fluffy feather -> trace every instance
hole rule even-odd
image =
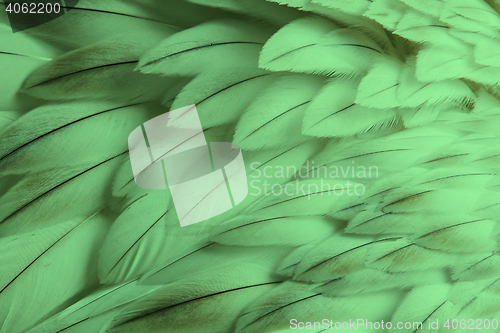
[[[141,57],[138,66],[143,73],[155,73],[165,75],[194,75],[204,71],[217,69],[222,70],[234,67],[255,67],[261,47],[270,34],[269,28],[235,20],[225,20],[221,21],[209,22],[178,33],[166,39]]]
[[[106,40],[96,44],[69,52],[32,72],[23,84],[23,91],[32,96],[45,99],[76,99],[80,98],[93,99],[118,99],[122,101],[147,101],[158,98],[170,81],[149,75],[143,75],[132,70],[137,66],[139,56],[168,35],[169,31],[162,31],[145,35],[130,34],[126,36],[112,40]]]
[[[234,142],[245,149],[254,149],[271,148],[281,146],[290,146],[307,141],[308,137],[301,134],[302,121],[305,109],[310,104],[324,82],[322,77],[298,76],[287,76],[280,78],[272,84],[246,109],[237,126],[234,138]],[[292,137],[288,136],[290,132],[295,133],[299,133]]]
[[[175,215],[172,210],[172,203],[167,192],[150,191],[130,204],[115,221],[108,234],[103,244],[99,260],[98,271],[100,282],[105,284],[126,282],[139,277],[153,268],[165,249],[165,243],[169,241],[165,231],[169,221],[175,222]]]
[[[362,73],[370,67],[370,62],[382,56],[383,52],[378,45],[362,33],[348,29],[339,29],[333,24],[319,20],[313,20],[309,18],[303,18],[295,21],[285,26],[270,38],[264,46],[259,61],[260,67],[270,70],[300,72],[333,76],[349,76]]]
[[[135,332],[147,325],[149,331],[160,332],[166,329],[172,332],[186,332],[186,322],[189,330],[194,331],[198,330],[227,331],[234,327],[235,318],[243,309],[244,305],[261,295],[269,291],[277,281],[269,277],[267,270],[251,264],[242,264],[230,267],[223,271],[217,271],[207,272],[201,276],[194,276],[177,283],[171,284],[159,289],[155,293],[137,300],[128,305],[121,314],[115,319],[109,332]],[[193,312],[198,315],[193,317]]]
[[[294,330],[293,320],[310,322],[311,331],[326,331],[323,318],[341,322],[359,318],[374,322],[423,322],[423,329],[405,327],[404,331],[428,330],[428,322],[477,318],[500,319],[500,272],[498,256],[500,203],[499,72],[498,55],[500,2],[496,0],[269,0],[101,0],[80,0],[77,6],[66,0],[67,13],[45,24],[12,35],[7,24],[0,23],[0,59],[6,84],[0,90],[0,263],[0,331],[39,333],[70,332],[277,332]],[[130,131],[155,116],[189,104],[197,105],[207,142],[235,142],[241,146],[250,191],[244,200],[231,210],[195,225],[180,227],[168,190],[149,190],[136,186],[125,144]],[[361,331],[380,332],[377,328],[358,327]],[[6,14],[0,10],[0,21],[7,22]],[[17,93],[26,76],[25,89]]]
[[[0,161],[1,175],[43,171],[61,167],[66,167],[81,164],[92,165],[93,162],[100,162],[104,159],[125,151],[127,147],[123,140],[127,138],[131,130],[148,118],[146,114],[153,115],[154,106],[137,103],[88,102],[73,102],[63,104],[42,106],[25,115],[12,124],[1,133],[0,138],[2,145],[0,149]]]
[[[392,125],[396,120],[396,112],[392,109],[387,110],[373,109],[359,105],[354,102],[358,86],[357,82],[340,79],[332,79],[329,83],[325,85],[310,105],[306,108],[303,126],[303,133],[321,137],[341,137],[350,136],[372,130],[386,127]]]
[[[437,284],[435,285],[423,286],[412,289],[403,301],[401,305],[391,318],[391,322],[408,322],[412,323],[411,327],[405,328],[404,332],[413,332],[419,329],[423,329],[424,325],[429,326],[429,322],[435,322],[436,319],[446,320],[448,318],[454,318],[455,313],[454,311],[452,302],[447,300],[447,295],[449,290],[449,286],[442,284]],[[418,323],[421,327],[415,325],[414,323]],[[424,302],[420,301],[423,299],[427,300]]]
[[[307,318],[303,321],[314,322],[320,322],[325,318],[330,318],[332,313],[336,313],[334,322],[348,321],[358,315],[371,321],[379,320],[385,316],[387,311],[393,307],[397,298],[397,293],[381,294],[372,294],[361,297],[357,296],[347,297],[329,298],[310,290],[311,286],[292,282],[285,282],[256,301],[247,309],[245,314],[237,321],[236,332],[274,332],[291,328],[290,319]],[[316,330],[325,329],[324,326],[316,326]],[[372,306],[378,303],[380,306]]]
[[[199,75],[184,87],[182,91],[177,95],[171,107],[172,110],[188,105],[195,104],[199,115],[201,124],[206,127],[212,127],[224,124],[236,122],[254,98],[274,80],[276,76],[266,71],[257,69],[239,69],[237,70],[228,70],[221,72],[209,72]]]
[[[2,79],[10,83],[1,85],[0,90],[0,107],[2,111],[14,110],[26,111],[36,107],[36,103],[30,98],[22,97],[17,94],[27,76],[36,69],[46,64],[51,60],[59,55],[61,52],[51,45],[35,39],[23,34],[13,34],[7,24],[0,22],[0,43],[2,46],[0,49],[0,69],[2,73]]]
[[[0,304],[1,332],[22,332],[43,319],[58,312],[70,304],[74,297],[90,288],[95,286],[97,282],[93,272],[103,235],[109,225],[109,220],[101,216],[76,219],[48,228],[39,229],[34,233],[2,238],[0,242],[3,254],[0,260],[2,268],[2,272],[0,280]]]
[[[91,45],[98,42],[137,33],[148,34],[155,33],[159,30],[173,30],[179,29],[160,12],[142,7],[135,1],[105,0],[80,0],[75,6],[67,5],[68,12],[56,19],[30,29],[26,30],[27,34],[52,43],[56,43],[66,50]]]

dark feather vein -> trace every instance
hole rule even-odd
[[[123,210],[124,211],[129,209],[134,203],[147,196],[150,193],[147,193],[143,195],[134,200],[127,205]],[[126,197],[123,197],[120,201],[124,199]]]
[[[438,178],[420,183],[420,184],[424,184],[436,181],[439,181],[447,179],[462,177],[473,176],[491,176],[495,174],[485,173],[476,173],[472,174],[472,173],[470,174],[462,174],[449,176]]]
[[[462,308],[458,313],[459,315],[463,311],[478,299],[478,296],[474,296],[466,305],[465,304]],[[475,295],[479,295],[490,288],[494,285],[500,281],[500,278],[498,278],[495,280]]]
[[[211,195],[213,191],[214,191],[224,184],[225,186],[226,184],[226,179],[223,180],[223,181],[216,186],[211,190],[187,212],[183,217],[179,218],[179,222],[180,221],[183,219],[190,213],[200,204],[202,203],[204,199]]]
[[[234,83],[217,91],[206,97],[197,103],[193,103],[196,105],[199,105],[212,97],[229,89],[243,83],[250,81],[250,80],[266,76],[271,75],[271,73],[265,73],[267,74],[263,74],[248,78],[245,79]],[[182,117],[193,109],[193,107],[192,107],[182,113],[178,118]]]
[[[396,189],[401,188],[400,186],[394,186],[396,187],[389,188],[376,193],[367,197],[366,198],[366,199],[371,198],[378,195],[388,192],[389,192]]]
[[[203,133],[212,128],[205,128],[202,133],[198,133],[179,143],[171,149],[166,152],[156,159],[148,165],[152,165],[162,159],[168,154],[188,141]],[[140,171],[122,186],[120,189],[122,189],[133,181],[135,177],[137,177],[141,175],[149,166],[144,169]]]
[[[485,221],[485,219],[479,219],[477,220],[469,221],[461,223],[456,224],[438,229],[430,232],[419,237],[417,238],[423,238],[433,234],[436,233],[452,228],[472,223],[483,221]]]
[[[109,271],[106,276],[108,276],[111,272],[127,254],[149,231],[154,226],[166,215],[168,211],[167,211],[161,215],[147,230],[143,232],[141,236],[136,239],[132,245],[128,247],[128,248],[123,254],[116,262],[113,266]]]
[[[5,155],[0,157],[0,161],[4,158],[12,154],[26,146],[34,142],[39,139],[51,134],[61,129],[76,123],[104,113],[121,109],[139,105],[147,103],[145,102],[140,102],[142,103],[137,103],[118,107],[98,112],[70,122],[51,130],[39,136],[34,138],[18,147],[13,150]]]
[[[246,139],[261,129],[265,126],[282,116],[293,110],[305,105],[311,102],[313,100],[309,100],[309,101],[304,102],[297,105],[272,118],[272,119],[266,122],[253,131],[244,138],[243,137],[242,141]]]
[[[345,278],[343,277],[338,277],[340,278],[336,278],[324,283],[320,284],[319,287],[323,287],[327,286],[327,285],[341,280]]]
[[[87,11],[103,13],[108,14],[123,16],[133,18],[141,19],[159,23],[166,24],[166,23],[148,18],[134,15],[116,12],[91,8],[72,7],[70,6],[61,6],[61,8],[75,10]]]
[[[279,157],[291,151],[299,146],[299,145],[292,147],[277,155],[265,162],[259,165],[256,169],[258,169],[270,162]]]
[[[323,165],[318,166],[307,171],[307,174],[319,168],[338,162],[356,158],[367,156],[375,154],[390,152],[402,151],[406,151],[410,149],[391,149],[393,150],[388,150],[378,151],[367,153],[362,154],[348,157],[338,160],[333,161],[328,163],[326,163]]]
[[[264,44],[260,42],[238,41],[232,41],[234,42],[230,42],[212,43],[195,47],[172,53],[172,54],[167,55],[155,60],[151,61],[147,63],[140,67],[145,67],[159,62],[170,57],[178,55],[184,53],[201,49],[216,46],[218,46],[236,44],[247,44],[262,45]]]
[[[434,313],[446,303],[446,301],[444,301],[444,302],[431,312],[422,322],[422,326],[423,328],[423,323],[425,323]],[[417,327],[417,328],[413,333],[417,332],[420,328]]]
[[[278,59],[289,54],[305,48],[317,45],[316,43],[312,44],[304,45],[303,46],[293,49],[282,54],[268,61],[268,63],[269,63]]]
[[[330,117],[346,110],[347,110],[357,104],[355,103],[353,103],[349,105],[328,115],[318,121],[309,127],[310,128],[314,127],[315,126],[320,123],[326,119]]]
[[[347,43],[345,44],[341,44],[325,45],[328,46],[351,46],[363,48],[371,50],[381,54],[383,53],[378,50],[369,46],[358,44],[351,44]]]
[[[130,64],[134,64],[138,63],[138,60],[132,60],[134,61],[130,61],[115,63],[102,65],[88,68],[76,71],[71,73],[65,74],[52,78],[49,79],[36,84],[29,87],[23,88],[25,89],[29,89],[42,85],[61,79],[67,77],[78,74],[93,70],[106,68],[114,66],[126,65]]]
[[[281,271],[291,268],[294,266],[296,266],[301,262],[299,261],[295,263],[285,267],[281,269]]]
[[[373,217],[351,228],[353,229],[361,226],[365,224],[375,220],[379,218],[383,217],[387,215],[391,215],[395,213],[383,213],[383,214]]]
[[[228,232],[244,227],[254,224],[280,219],[289,218],[294,217],[292,216],[282,216],[280,217],[276,217],[260,220],[255,221],[248,223],[235,227],[231,228],[220,233],[219,235],[221,235]]]
[[[326,165],[341,161],[342,161],[355,158],[367,156],[375,154],[390,152],[402,151],[406,151],[410,149],[389,149],[391,150],[374,151],[376,152],[364,153],[362,154],[349,157],[325,164]]]
[[[109,291],[102,295],[94,299],[88,303],[76,310],[71,313],[73,313],[84,308],[85,307],[112,293],[121,288],[129,284],[138,280],[138,278],[136,278],[121,285],[114,289]],[[94,317],[96,316],[91,316],[70,325],[56,332],[57,333],[64,331],[67,329],[77,325],[85,321]],[[113,310],[120,307],[122,305],[118,305],[118,306],[110,308],[111,309],[105,310],[108,311]],[[127,302],[123,303],[125,304],[130,303],[131,301]]]
[[[428,70],[431,70],[440,66],[451,62],[456,61],[462,60],[462,58],[460,57],[458,58],[457,58],[449,60],[446,61],[436,65],[429,68]]]
[[[160,269],[155,272],[155,274],[165,269],[171,265],[191,255],[208,247],[217,243],[213,242],[212,242],[199,248],[195,250],[184,255],[170,263],[169,263]]]
[[[268,61],[268,63],[272,62],[280,58],[305,48],[318,45],[317,43],[313,43],[313,44],[304,45],[294,49],[288,51]],[[351,46],[364,48],[369,49],[378,53],[382,53],[380,51],[373,48],[365,45],[355,44],[333,44],[324,46]]]
[[[201,102],[196,103],[196,105],[198,105],[204,102],[214,96],[229,89],[238,85],[249,81],[255,79],[271,75],[271,73],[267,73],[263,74],[255,76],[248,78],[245,79],[232,84],[212,94],[200,101]]]
[[[479,211],[488,209],[498,205],[500,205],[500,203],[494,203],[496,204],[489,205],[482,208],[477,209],[476,211]]]
[[[412,246],[417,245],[413,243],[410,244],[406,245],[402,247],[390,252],[385,255],[380,257],[381,258],[379,258],[374,261],[378,261],[391,255],[399,251],[409,247]]]
[[[110,294],[124,287],[133,282],[138,280],[138,278],[136,278],[121,285],[111,290],[96,298],[79,308],[76,310],[80,310],[89,305]],[[76,312],[75,310],[73,313]]]
[[[85,222],[89,220],[87,219],[84,220],[73,227],[63,235],[46,249],[33,260],[24,268],[0,290],[0,294],[5,290],[18,278],[30,267],[47,252],[66,236],[79,226]]]
[[[466,268],[462,273],[464,272],[472,269],[476,266],[482,262],[483,262],[496,255],[495,254],[495,253],[492,254],[480,260]],[[459,280],[458,278],[457,280]]]
[[[488,9],[484,8],[475,7],[469,6],[456,6],[453,8],[469,9],[484,11],[490,14],[494,14],[496,18],[496,14],[498,13],[495,13]],[[459,15],[463,17],[463,16],[459,14],[456,15]]]
[[[427,82],[429,83],[426,83],[420,87],[416,90],[406,97],[406,99],[407,99],[423,89],[431,84],[431,82]],[[420,110],[420,109],[421,108],[417,109]]]
[[[219,295],[235,291],[243,290],[245,289],[275,284],[281,283],[280,281],[276,281],[274,282],[270,282],[252,285],[226,290],[203,296],[192,299],[179,303],[162,308],[145,314],[140,315],[137,317],[131,319],[124,322],[117,326],[119,326],[124,325],[131,322],[135,321],[153,314],[158,312],[167,310],[167,309],[189,303],[190,302],[196,301],[210,297]]]
[[[392,238],[388,238],[374,241],[363,244],[352,248],[340,253],[326,259],[312,266],[300,274],[301,275],[325,263],[329,261],[337,258],[352,251],[359,249],[366,246],[385,241],[392,241],[397,240],[403,238],[401,237],[394,237]]]
[[[68,326],[60,330],[54,333],[59,333],[64,331],[81,323],[86,321],[92,317],[88,317],[84,319],[83,319]]]
[[[411,198],[412,198],[425,194],[435,191],[433,190],[427,190],[425,191],[424,191],[407,196],[397,200],[391,203],[384,206],[384,208],[388,207],[389,206],[397,204],[405,201]]]
[[[21,54],[8,52],[2,51],[0,51],[0,54],[13,55],[17,56],[30,57],[27,55]]]
[[[300,302],[317,296],[321,295],[321,293],[317,293],[317,294],[312,295],[295,301],[279,307],[269,312],[268,312],[261,316],[257,318],[245,326],[245,328],[251,325],[265,317],[273,313],[286,307]]]
[[[336,212],[339,212],[347,210],[361,206],[365,204],[366,203],[358,203],[360,204],[355,204],[351,206],[344,208],[341,209]]]
[[[394,88],[401,84],[399,83],[397,83],[393,85],[376,92],[372,94],[365,97],[366,98],[372,97],[376,95],[392,88]]]
[[[50,189],[39,195],[19,208],[3,219],[0,223],[2,223],[23,210],[23,209],[27,207],[42,197],[57,189],[58,188],[67,184],[78,177],[114,159],[120,156],[124,155],[128,153],[128,149],[127,151],[121,153],[105,160],[105,161],[99,163],[73,176],[58,184]]]
[[[448,156],[438,158],[422,163],[423,164],[434,162],[450,158],[456,157],[469,155],[469,153],[463,153],[461,154],[450,155]]]
[[[500,154],[496,154],[492,155],[478,159],[474,160],[475,161],[480,161],[492,158],[495,158],[500,156]]]
[[[401,29],[397,29],[398,32],[409,31],[409,30],[418,29],[424,27],[434,27],[450,29],[448,26],[439,25],[435,24],[430,24],[432,25],[427,25],[417,26],[409,28]]]

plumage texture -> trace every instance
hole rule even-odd
[[[500,0],[485,0],[80,0],[76,6],[56,20],[13,34],[4,11],[0,12],[0,163],[0,333],[235,332],[285,332],[301,321],[313,333],[330,329],[313,323],[354,321],[393,322],[393,329],[357,328],[363,332],[393,331],[397,323],[422,323],[422,327],[405,327],[402,332],[472,332],[466,328],[445,329],[446,320],[489,320],[491,327],[481,326],[485,332],[494,332],[500,318],[500,32]],[[146,190],[135,185],[126,140],[131,131],[153,117],[195,103],[207,142],[233,142],[241,147],[250,192],[244,201],[229,211],[202,222],[181,228],[169,190]],[[428,328],[439,319],[439,331]]]

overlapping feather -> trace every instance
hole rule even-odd
[[[64,16],[19,35],[17,45],[3,33],[0,37],[16,46],[0,50],[19,69],[0,98],[0,209],[0,247],[4,248],[0,305],[1,332],[237,332],[272,332],[290,330],[291,318],[314,322],[334,316],[337,321],[360,319],[427,323],[448,318],[498,318],[500,312],[498,251],[500,202],[499,155],[499,10],[498,1],[461,0],[413,0],[333,1],[315,0],[239,1],[83,0]],[[148,118],[188,104],[196,104],[208,142],[233,141],[242,147],[250,194],[237,207],[208,221],[180,228],[168,191],[152,191],[136,187],[127,155],[126,136]],[[25,77],[24,92],[34,96],[19,103],[16,93]]]

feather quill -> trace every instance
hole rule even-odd
[[[146,35],[129,34],[124,38],[117,38],[113,40],[106,40],[96,44],[69,52],[32,72],[23,84],[22,91],[37,98],[56,100],[63,99],[118,99],[122,102],[127,101],[147,101],[155,99],[167,88],[171,80],[149,75],[145,75],[132,71],[137,65],[139,56],[171,33],[167,30],[156,33],[150,33]]]
[[[257,149],[292,146],[306,141],[311,138],[301,134],[302,121],[305,110],[319,90],[324,81],[322,77],[306,76],[302,76],[297,75],[279,78],[276,82],[267,87],[261,95],[257,97],[245,111],[238,123],[234,138],[234,142],[244,149]],[[290,133],[296,133],[291,136]]]
[[[270,34],[269,28],[232,20],[222,20],[206,23],[177,33],[166,39],[141,57],[138,66],[143,73],[154,73],[164,75],[195,75],[208,70],[226,70],[231,67],[255,67],[260,49]]]
[[[303,133],[314,136],[325,137],[339,137],[350,136],[371,130],[393,126],[396,122],[396,112],[392,109],[384,110],[368,108],[357,104],[354,101],[358,87],[357,83],[352,81],[339,79],[333,79],[326,84],[308,107],[305,112],[303,127]]]
[[[253,100],[275,79],[275,75],[263,70],[257,69],[239,69],[237,70],[228,70],[221,72],[209,72],[200,74],[184,87],[182,91],[176,97],[171,107],[172,110],[188,105],[195,104],[202,126],[207,127],[212,127],[235,122],[240,118],[242,113]]]
[[[2,323],[0,332],[23,332],[45,317],[52,315],[69,305],[73,297],[85,292],[97,283],[95,272],[95,264],[102,238],[109,224],[109,220],[101,216],[73,220],[48,228],[39,229],[35,232],[18,236],[5,237],[0,240],[3,255],[0,259],[2,270],[0,277],[0,319]]]

